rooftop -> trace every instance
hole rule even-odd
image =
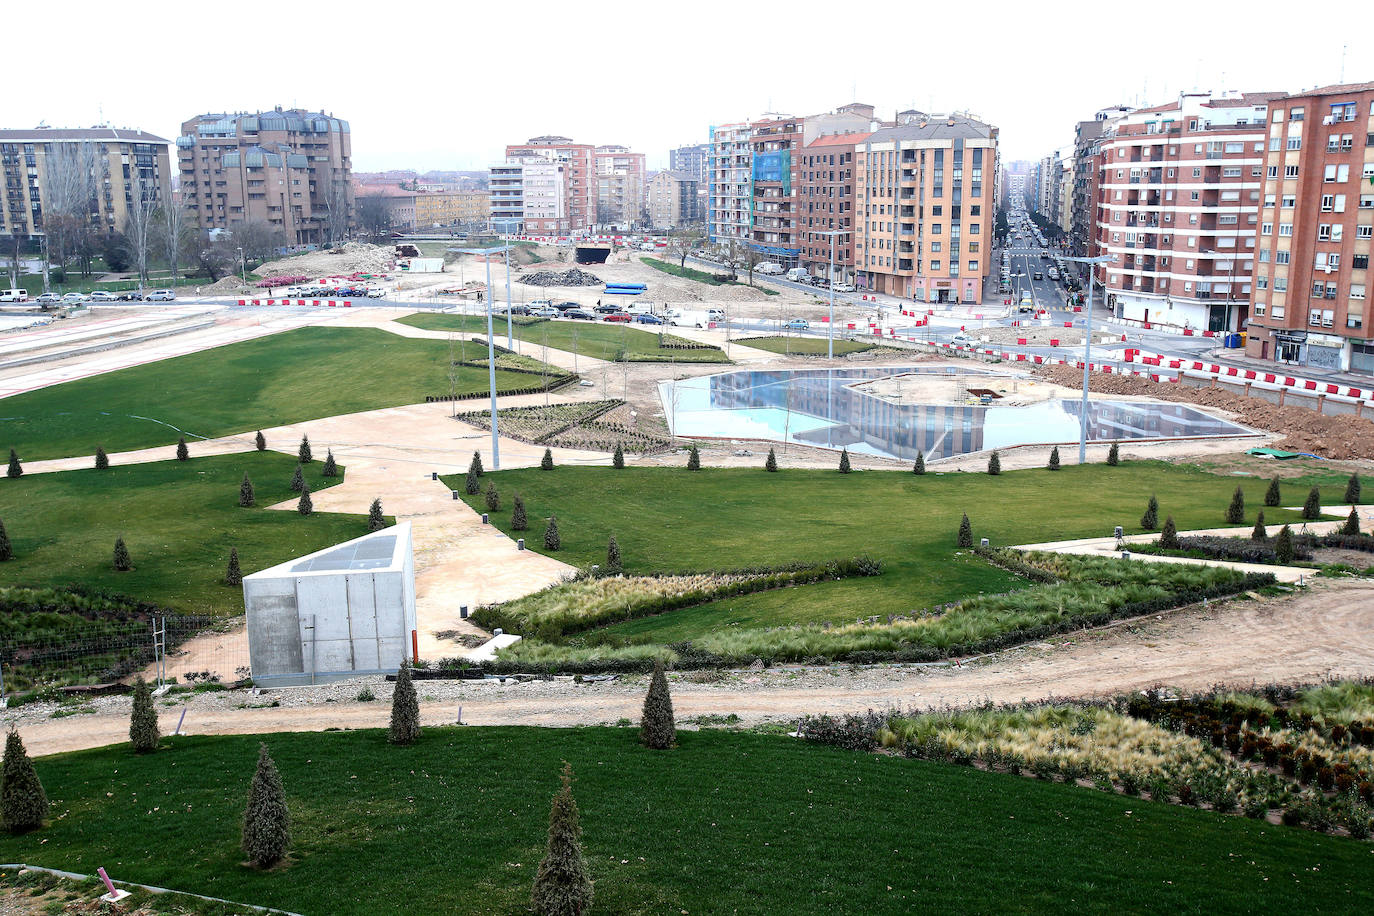
[[[170,141],[141,130],[98,126],[87,128],[57,128],[41,127],[30,129],[0,129],[0,142],[35,142],[76,141],[87,140],[166,144]]]

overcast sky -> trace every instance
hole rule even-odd
[[[942,4],[928,14],[923,3],[733,2],[460,2],[253,4],[149,1],[128,8],[102,1],[19,2],[5,14],[8,92],[0,111],[0,127],[87,126],[102,120],[174,138],[182,121],[199,113],[299,106],[330,112],[352,123],[354,169],[481,169],[500,158],[505,144],[552,132],[590,143],[620,143],[648,154],[650,167],[665,167],[668,148],[706,140],[709,126],[777,111],[803,116],[857,100],[873,104],[884,118],[909,106],[932,112],[968,110],[1000,127],[1004,161],[1038,157],[1071,143],[1074,123],[1113,103],[1159,104],[1190,88],[1293,91],[1340,81],[1354,82],[1374,80],[1374,41],[1367,40],[1370,5],[1347,0],[1300,5],[1278,0],[1250,3],[1164,0],[1127,6],[1074,2]],[[1276,14],[1291,4],[1304,13]],[[987,11],[982,21],[962,16]]]

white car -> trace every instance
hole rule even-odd
[[[974,339],[969,335],[963,332],[957,332],[951,339],[951,343],[956,346],[970,346],[974,344]]]
[[[856,289],[853,285],[845,283],[831,285],[833,286],[830,288],[836,292],[849,293],[856,291]]]
[[[557,309],[550,306],[530,310],[531,314],[535,316],[548,318],[559,317],[561,313]]]
[[[367,298],[383,298],[386,294],[386,289],[379,287],[368,287],[366,291]]]
[[[61,296],[61,302],[64,304],[77,304],[86,301],[86,295],[79,293],[69,293]]]
[[[89,300],[93,302],[112,302],[117,300],[116,296],[108,291],[98,290],[90,293]]]
[[[153,291],[146,296],[146,301],[171,301],[175,300],[176,296],[174,291],[169,289],[162,289]]]

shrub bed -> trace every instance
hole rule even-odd
[[[1190,536],[1178,538],[1179,549],[1160,548],[1157,543],[1130,545],[1130,551],[1146,554],[1224,560],[1262,564],[1279,565],[1273,541],[1259,541],[1248,538],[1236,538],[1217,536]],[[1310,539],[1294,538],[1294,558],[1298,560],[1311,561],[1312,555]]]

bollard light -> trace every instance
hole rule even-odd
[[[487,513],[483,513],[481,516],[481,523],[484,525],[489,524],[489,517]]]
[[[521,551],[525,550],[525,539],[521,538],[517,540],[517,550]]]

